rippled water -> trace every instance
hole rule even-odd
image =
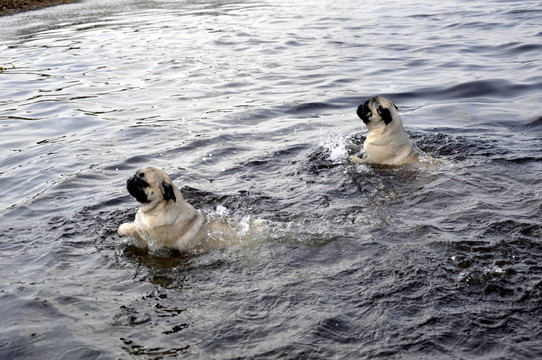
[[[3,276],[0,285],[0,359],[336,358],[521,359],[542,357],[541,175],[542,165],[542,34],[540,1],[368,1],[362,4],[354,1],[95,1],[88,1],[0,18],[0,140],[0,270]],[[167,170],[191,203],[207,212],[227,209],[235,221],[252,216],[269,221],[269,232],[263,242],[212,251],[198,256],[145,253],[116,236],[118,225],[133,218],[137,206],[125,189],[125,179],[145,165]],[[379,94],[392,98],[399,107],[408,131],[421,149],[444,160],[441,165],[388,168],[348,165],[344,159],[360,150],[366,133],[354,110],[366,97]]]

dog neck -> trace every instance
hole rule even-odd
[[[368,162],[382,164],[391,165],[403,163],[407,158],[411,157],[414,147],[410,139],[404,130],[399,118],[397,123],[379,127],[371,130],[368,134],[364,143],[365,157]]]
[[[407,143],[411,143],[402,126],[399,129],[397,126],[393,127],[388,126],[384,126],[371,130],[367,135],[365,143],[374,145],[393,146],[397,144],[401,145]]]
[[[140,210],[142,213],[146,213],[150,212],[154,210],[158,207],[163,207],[165,206],[164,201],[152,201],[148,203],[141,203],[140,206]]]

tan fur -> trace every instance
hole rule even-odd
[[[364,157],[360,158],[356,156],[351,157],[350,161],[354,163],[364,162],[372,164],[391,165],[403,165],[423,161],[420,157],[424,155],[415,145],[405,132],[401,118],[393,102],[383,97],[376,97],[368,100],[368,109],[370,112],[369,120],[366,124],[369,132],[364,143]],[[388,124],[386,124],[377,110],[379,106],[388,109],[392,117],[392,121]]]
[[[182,251],[214,248],[231,244],[239,240],[242,236],[234,229],[225,224],[215,221],[211,221],[202,213],[185,201],[180,191],[171,180],[169,176],[159,169],[149,167],[138,171],[134,177],[138,177],[150,185],[144,188],[148,201],[144,203],[140,203],[140,207],[136,214],[134,222],[121,224],[117,232],[121,236],[128,236],[134,239],[138,245],[145,248],[158,249],[164,248],[175,249]],[[164,183],[172,186],[176,200],[164,200]]]

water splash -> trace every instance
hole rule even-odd
[[[336,132],[328,132],[320,135],[320,139],[319,143],[329,154],[329,158],[333,163],[341,162],[345,161],[349,156],[348,146],[350,137],[350,135],[341,134]]]

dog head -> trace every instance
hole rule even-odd
[[[174,185],[172,181],[168,175],[159,169],[148,167],[137,171],[136,174],[127,180],[127,190],[140,204],[147,204],[157,202],[173,200],[175,203],[177,200]]]
[[[377,96],[369,99],[357,107],[357,114],[366,125],[369,130],[371,130],[396,123],[402,125],[401,119],[397,111],[398,109],[396,105],[390,100],[383,97]]]

